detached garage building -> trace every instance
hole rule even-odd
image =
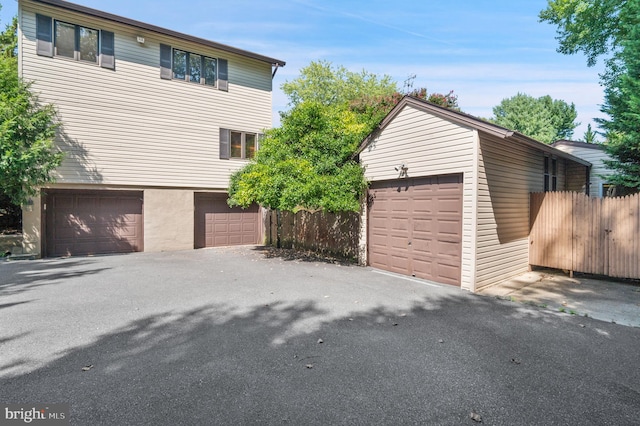
[[[377,268],[456,286],[473,291],[527,271],[529,263],[529,193],[546,191],[583,191],[588,181],[590,163],[520,134],[489,123],[472,116],[434,105],[412,97],[404,97],[360,147],[359,156],[367,178],[371,183],[362,219],[361,247],[362,261]]]

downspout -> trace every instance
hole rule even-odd
[[[272,74],[272,79],[274,78],[276,74],[279,67],[279,65],[280,64],[276,63],[272,65],[275,67]]]

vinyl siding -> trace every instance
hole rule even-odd
[[[21,30],[20,59],[23,79],[34,82],[32,88],[39,93],[41,102],[55,104],[62,124],[57,143],[68,154],[57,172],[57,181],[62,184],[97,183],[111,185],[128,185],[205,188],[227,188],[230,174],[246,163],[241,160],[219,160],[219,127],[258,133],[272,126],[271,64],[156,34],[139,31],[134,28],[39,4],[21,1]],[[35,55],[35,9],[40,13],[67,22],[115,32],[115,71],[90,64],[58,57],[50,58]],[[229,92],[185,82],[160,79],[159,54],[160,42],[194,53],[229,60]],[[140,35],[146,39],[143,46],[135,38]]]
[[[567,191],[581,192],[584,193],[586,192],[588,167],[568,160],[565,162],[567,171],[565,187]]]
[[[544,156],[542,152],[510,141],[505,141],[481,134],[480,139],[477,234],[476,290],[527,271],[529,262],[529,193],[543,190],[543,166]],[[563,160],[558,162],[558,187],[562,188],[564,184]]]
[[[472,262],[468,261],[473,257],[473,227],[474,155],[475,131],[459,125],[407,105],[360,154],[360,160],[365,169],[365,176],[370,181],[390,180],[399,178],[398,172],[393,168],[403,163],[407,166],[409,177],[431,176],[455,173],[463,173],[463,226],[461,287],[473,291],[473,281]]]
[[[600,176],[602,175],[607,176],[613,172],[604,165],[603,160],[611,159],[601,146],[577,146],[558,143],[554,147],[568,153],[585,160],[592,164],[590,175],[590,181],[589,196],[602,197],[602,184],[607,182]],[[584,187],[584,178],[581,183]]]

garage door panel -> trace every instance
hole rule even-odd
[[[45,250],[47,256],[81,255],[143,251],[143,220],[142,191],[105,191],[67,190],[48,190],[46,196],[45,227]]]
[[[459,279],[459,266],[456,264],[448,264],[440,262],[437,262],[437,264],[435,280],[447,284],[451,284],[458,285]]]
[[[96,205],[99,200],[99,194],[98,196],[94,195],[95,196],[77,196],[77,204],[76,206],[78,211],[96,211]],[[104,201],[100,203],[100,207],[104,209],[106,203],[104,199],[99,201]]]
[[[425,279],[433,279],[433,275],[432,272],[434,268],[434,264],[433,260],[429,259],[414,259],[413,264],[413,275],[420,278]]]
[[[462,175],[448,175],[423,178],[405,179],[401,181],[374,182],[371,188],[372,200],[369,210],[369,253],[370,265],[379,268],[449,284],[460,285],[462,219]]]
[[[258,206],[254,205],[245,210],[238,207],[231,208],[227,205],[227,194],[213,194],[197,193],[195,197],[195,248],[248,244],[257,244],[260,239],[260,215]]]
[[[447,215],[451,215],[458,216],[460,212],[459,209],[459,202],[460,198],[458,196],[457,199],[441,199],[443,198],[438,199],[438,216]]]
[[[413,224],[413,232],[427,233],[431,234],[434,229],[434,224],[432,218],[428,218],[414,217],[412,222]]]
[[[228,232],[230,232],[236,234],[241,234],[243,230],[242,224],[240,223],[230,223],[228,227]],[[241,235],[238,236],[241,237]]]
[[[58,208],[63,209],[72,209],[74,206],[74,198],[71,196],[65,196],[60,194],[56,196],[55,203]]]
[[[403,199],[392,200],[392,205],[390,209],[389,210],[393,213],[398,213],[396,214],[400,216],[400,218],[406,217],[406,212],[408,208],[409,210],[409,202],[405,198],[401,198]]]
[[[438,241],[438,250],[437,255],[440,257],[448,257],[459,258],[459,252],[460,242]]]
[[[459,231],[461,228],[461,221],[453,220],[455,221],[445,220],[440,220],[438,223],[438,235],[444,235],[460,237]]]
[[[257,227],[253,224],[243,223],[241,228],[244,235],[248,233],[253,234],[257,232]]]
[[[400,253],[391,256],[390,257],[390,261],[391,269],[392,267],[395,272],[400,272],[406,270],[408,263],[407,256],[404,256]]]

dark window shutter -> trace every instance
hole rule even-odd
[[[53,23],[52,18],[44,15],[36,14],[36,36],[37,40],[36,45],[36,51],[38,55],[53,57]]]
[[[218,89],[224,91],[228,91],[228,61],[225,59],[218,59]]]
[[[221,128],[220,130],[219,145],[220,159],[230,159],[230,130]]]
[[[101,48],[100,63],[101,67],[111,69],[115,69],[114,42],[114,33],[109,31],[101,30]]]
[[[172,50],[170,45],[160,44],[160,65],[161,71],[160,75],[162,79],[172,79],[172,67],[171,63],[172,59]]]

